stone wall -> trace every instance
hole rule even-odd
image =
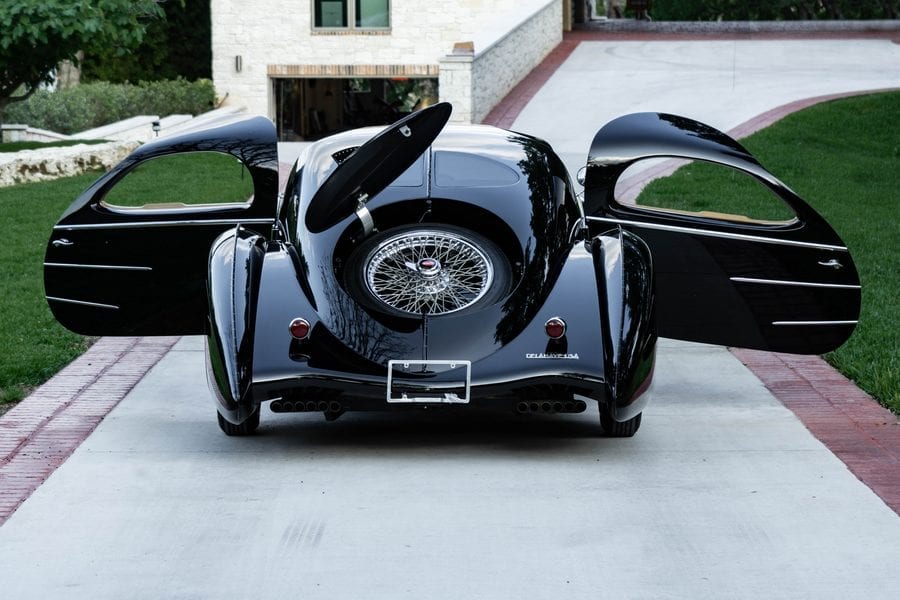
[[[450,100],[454,105],[453,121],[480,123],[495,105],[562,41],[562,4],[558,2],[539,2],[523,0],[516,11],[496,16],[506,25],[500,27],[489,22],[474,38],[471,44],[459,44],[453,53],[441,59],[439,86],[441,99]]]
[[[274,117],[270,78],[298,76],[337,77],[364,76],[368,73],[399,73],[403,76],[433,76],[446,65],[443,60],[459,42],[486,40],[489,45],[476,46],[473,61],[485,63],[474,68],[479,80],[475,85],[490,83],[499,89],[512,80],[519,81],[526,62],[544,57],[547,39],[561,40],[563,0],[458,0],[438,3],[419,0],[391,0],[391,24],[389,30],[313,30],[312,25],[312,0],[298,0],[289,4],[278,0],[211,0],[212,24],[213,77],[218,96],[228,103],[244,105],[250,112]],[[540,25],[532,25],[540,31],[535,39],[520,37],[507,48],[501,48],[510,33],[538,14]],[[458,90],[457,82],[448,80],[448,91],[438,90],[441,96],[462,108],[468,101],[456,94],[472,94],[472,87]],[[480,107],[503,94],[493,90],[479,93],[479,109],[461,111],[471,117],[486,111]],[[447,70],[455,71],[469,68],[447,62]],[[460,74],[459,80],[464,81],[471,76]],[[526,69],[533,68],[538,62],[530,62]]]
[[[74,146],[45,148],[36,150],[25,150],[13,153],[0,153],[0,187],[22,183],[51,180],[61,177],[76,175],[93,170],[108,170],[117,164],[140,144],[137,142],[110,142],[96,145],[79,144]]]
[[[70,136],[21,124],[3,124],[0,128],[0,142],[6,143],[15,142],[50,142],[70,139]]]

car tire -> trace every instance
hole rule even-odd
[[[221,413],[217,413],[218,424],[221,430],[228,436],[247,436],[255,433],[260,423],[260,411],[258,408],[250,417],[240,424],[235,424],[231,423],[224,418]]]
[[[641,423],[642,413],[640,413],[628,420],[621,422],[615,420],[612,416],[601,409],[600,418],[601,425],[607,437],[622,438],[629,437],[633,437],[639,429]]]
[[[510,292],[512,278],[512,270],[508,259],[496,244],[487,238],[469,229],[445,224],[423,223],[389,229],[371,237],[352,253],[348,260],[344,273],[344,280],[347,290],[361,303],[380,312],[395,316],[418,318],[420,315],[398,309],[377,297],[366,283],[366,271],[374,253],[388,241],[412,237],[421,232],[451,237],[459,239],[486,258],[491,267],[491,277],[490,282],[478,298],[462,308],[451,311],[456,314],[462,314],[498,302]],[[435,317],[446,313],[436,313]]]

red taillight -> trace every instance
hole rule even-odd
[[[553,339],[558,339],[564,336],[566,332],[566,324],[560,317],[554,317],[546,321],[545,326],[545,330],[548,336]]]
[[[296,339],[301,340],[307,338],[310,332],[311,327],[308,321],[302,318],[296,318],[290,322],[289,328],[290,334]]]

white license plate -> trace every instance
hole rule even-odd
[[[443,403],[464,404],[470,401],[471,361],[465,360],[456,361],[450,360],[390,360],[388,364],[387,403]],[[432,389],[422,389],[423,385],[427,387],[429,381],[426,377],[411,379],[395,377],[395,373],[452,373],[453,379],[434,384]],[[419,385],[410,385],[416,381]]]

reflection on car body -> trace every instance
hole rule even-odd
[[[585,167],[583,196],[576,193],[562,162],[547,143],[527,135],[485,126],[446,126],[451,107],[442,103],[409,115],[388,128],[347,131],[311,144],[294,165],[282,195],[278,194],[275,132],[270,121],[259,117],[144,145],[80,196],[58,221],[46,251],[45,288],[52,312],[67,328],[89,335],[207,335],[208,376],[216,396],[220,427],[231,436],[255,431],[264,402],[276,412],[319,411],[332,420],[346,411],[479,406],[505,407],[520,412],[579,412],[596,403],[604,431],[611,436],[633,436],[651,394],[657,337],[797,353],[821,353],[837,347],[851,335],[859,312],[860,286],[850,254],[830,226],[799,197],[767,171],[742,146],[719,131],[683,117],[651,113],[626,115],[598,130]],[[616,199],[615,186],[629,166],[652,157],[697,160],[747,175],[764,185],[795,217],[771,221],[649,208]],[[214,151],[236,158],[253,182],[251,200],[116,207],[103,201],[135,168],[167,156]]]

